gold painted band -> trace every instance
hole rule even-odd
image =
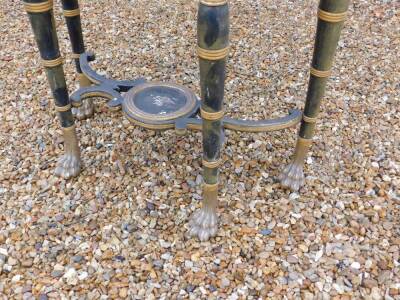
[[[228,3],[228,1],[226,0],[200,0],[200,3],[207,6],[222,6]]]
[[[309,117],[305,115],[303,115],[303,118],[304,122],[311,123],[316,123],[318,118],[316,117]]]
[[[204,192],[208,192],[217,191],[218,189],[219,183],[212,184],[208,184],[204,183],[203,186],[203,190]]]
[[[298,145],[302,145],[306,146],[311,145],[312,141],[312,139],[306,139],[299,136],[298,139],[297,143]]]
[[[208,60],[217,60],[222,59],[228,56],[229,50],[229,46],[227,47],[222,49],[216,50],[209,50],[198,47],[198,56],[203,59]]]
[[[86,87],[92,85],[92,83],[87,76],[83,73],[79,73],[78,76],[79,84],[80,82],[80,87]]]
[[[64,10],[63,13],[65,17],[72,17],[79,16],[80,14],[80,10],[78,7],[77,9],[69,10]]]
[[[208,168],[213,169],[219,167],[221,165],[222,161],[223,160],[219,159],[215,161],[208,161],[203,158],[202,163],[203,166]]]
[[[44,1],[46,2],[36,3],[30,3],[24,2],[24,6],[26,11],[30,13],[37,13],[46,12],[52,9],[53,5],[53,1]]]
[[[223,110],[216,112],[207,112],[205,111],[201,108],[200,110],[201,116],[203,119],[211,121],[214,121],[222,119],[224,116],[224,112]]]
[[[347,15],[347,11],[340,13],[333,13],[325,11],[321,9],[318,9],[318,15],[319,19],[320,19],[327,22],[335,23],[340,22],[345,20]]]
[[[63,132],[68,132],[75,131],[75,124],[69,127],[62,127]]]
[[[73,59],[79,59],[81,54],[77,53],[72,53],[71,56]]]
[[[63,60],[61,56],[57,58],[52,60],[48,60],[42,59],[42,62],[43,66],[48,67],[55,67],[63,64]]]
[[[61,112],[65,112],[71,109],[71,104],[67,104],[69,105],[61,106],[55,106],[56,110],[56,111]]]
[[[136,125],[140,126],[141,127],[153,130],[160,130],[173,129],[175,125],[173,124],[154,124],[144,123],[136,120],[130,117],[125,114],[129,121]]]
[[[310,74],[317,77],[324,78],[329,77],[331,73],[331,70],[324,71],[318,70],[312,67],[311,66],[310,73]]]

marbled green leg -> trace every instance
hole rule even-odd
[[[54,20],[52,13],[52,1],[34,0],[25,0],[24,4],[27,11],[40,53],[43,64],[46,70],[47,76],[55,102],[55,107],[59,114],[59,117],[63,131],[64,143],[64,149],[65,153],[59,160],[55,171],[57,175],[65,178],[69,178],[78,175],[81,169],[80,150],[74,124],[73,116],[71,110],[71,105],[66,84],[59,48],[56,30]]]
[[[195,212],[190,222],[190,234],[197,237],[202,241],[208,240],[211,237],[216,235],[217,231],[218,175],[219,176],[220,153],[223,136],[222,117],[223,119],[223,105],[225,74],[226,59],[229,47],[229,9],[226,1],[216,0],[200,0],[198,18],[198,48],[200,69],[201,89],[202,104],[201,109],[201,115],[203,119],[202,131],[203,135],[203,149],[204,155],[203,159],[204,177],[203,197],[202,208]]]
[[[321,101],[324,95],[327,81],[330,74],[334,56],[348,8],[349,0],[321,0],[319,6],[317,32],[315,42],[313,58],[305,107],[294,156],[291,163],[286,167],[280,176],[280,180],[282,185],[296,191],[304,184],[304,178],[303,165],[314,135],[315,125],[319,111]]]
[[[78,0],[62,0],[63,10],[73,51],[73,57],[75,61],[80,87],[85,87],[91,85],[90,81],[82,72],[79,62],[79,55],[85,52],[85,50],[81,22],[80,12]],[[72,110],[74,116],[78,119],[84,119],[92,116],[94,112],[94,106],[92,97],[85,99],[80,107],[73,107]]]

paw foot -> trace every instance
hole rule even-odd
[[[78,119],[81,120],[88,118],[92,116],[94,112],[94,107],[93,100],[91,99],[85,99],[80,107],[73,107],[72,110],[73,115]]]
[[[299,164],[292,162],[285,168],[279,177],[281,184],[285,187],[289,188],[293,191],[298,191],[300,187],[304,185],[305,181],[304,177],[303,166]]]
[[[57,168],[56,166],[55,173],[56,175],[65,179],[69,179],[69,178],[77,176],[80,172],[81,166],[80,158],[74,155],[68,154],[66,154],[61,157],[57,163]]]
[[[194,213],[189,224],[190,227],[189,232],[189,236],[196,236],[202,241],[206,241],[210,238],[216,235],[218,228],[217,223],[217,217],[216,212],[209,209],[203,208]]]

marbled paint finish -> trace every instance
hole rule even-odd
[[[304,110],[304,116],[312,119],[307,120],[302,120],[295,152],[292,162],[284,169],[280,177],[282,185],[296,191],[304,184],[304,175],[303,168],[304,162],[311,144],[311,140],[314,135],[316,123],[315,122],[318,116],[322,99],[324,96],[329,73],[323,74],[319,74],[311,72],[309,82],[305,107]],[[328,72],[331,70],[335,53],[344,21],[337,22],[324,20],[319,17],[317,27],[317,31],[315,40],[314,51],[311,67],[317,71]],[[349,4],[349,0],[321,0],[318,8],[329,14],[340,14],[346,12]]]

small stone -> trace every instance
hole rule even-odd
[[[225,288],[229,286],[230,284],[230,280],[225,277],[224,276],[221,280],[220,286],[222,287],[220,288]]]
[[[400,289],[396,288],[389,288],[389,295],[392,296],[396,296],[400,295]]]
[[[160,269],[163,268],[164,264],[164,261],[161,259],[157,259],[153,261],[153,266]]]
[[[51,272],[51,276],[54,278],[59,278],[63,276],[64,272],[65,271],[59,270],[54,270]]]
[[[315,262],[317,262],[322,258],[323,254],[323,249],[321,249],[316,253],[315,257],[314,261],[315,259]]]
[[[76,285],[78,282],[78,275],[75,269],[73,268],[69,268],[65,274],[64,274],[63,278],[67,279],[66,280],[66,283],[70,285]]]
[[[390,270],[386,270],[384,271],[379,273],[378,278],[379,285],[380,284],[386,283],[390,278],[391,276],[391,272]]]
[[[368,259],[369,260],[366,260],[365,264],[365,268],[368,269],[370,269],[372,266],[373,262],[372,261]]]
[[[22,261],[21,262],[21,266],[28,268],[32,266],[33,264],[33,259],[27,259]]]
[[[39,300],[48,300],[48,298],[47,294],[40,294],[39,296]]]
[[[58,222],[60,222],[64,220],[64,215],[63,214],[59,214],[55,216],[55,220]]]
[[[169,248],[171,245],[172,244],[163,240],[160,240],[159,242],[161,247],[164,248]]]
[[[126,298],[128,295],[128,289],[124,288],[123,288],[121,289],[120,289],[119,293],[119,297],[124,298]]]
[[[11,257],[9,257],[7,263],[8,265],[13,266],[17,265],[18,264],[18,260],[15,259]]]
[[[161,258],[165,260],[169,260],[172,256],[171,257],[171,253],[167,252],[168,253],[163,253],[161,256]]]
[[[186,291],[189,293],[192,293],[196,288],[197,287],[191,284],[190,284],[186,287]]]
[[[371,296],[373,300],[380,300],[384,298],[381,296],[381,292],[379,288],[378,287],[374,287],[371,289],[371,293],[370,296]]]
[[[344,286],[340,284],[335,283],[331,286],[340,294],[343,294],[344,292]]]
[[[84,257],[80,255],[76,255],[72,257],[72,261],[75,263],[80,263],[84,258]]]
[[[20,274],[16,274],[18,275],[13,276],[11,280],[11,282],[15,283],[20,281],[22,277]]]
[[[383,260],[379,260],[377,264],[380,269],[384,270],[388,269],[388,265],[386,260],[382,259]]]
[[[185,264],[184,262],[185,268],[186,268],[190,269],[193,268],[193,262],[189,260],[185,260]]]
[[[85,271],[81,273],[78,277],[79,280],[81,281],[86,279],[87,277],[88,279],[88,273]]]
[[[365,278],[362,283],[362,284],[364,287],[372,289],[370,288],[377,286],[378,286],[378,282],[375,280],[371,278]]]
[[[298,258],[292,255],[290,255],[287,257],[287,261],[290,263],[294,264],[298,263]]]
[[[357,269],[360,269],[361,266],[359,262],[354,262],[351,264],[351,268],[355,269],[359,270]]]
[[[272,230],[270,229],[264,229],[260,231],[260,234],[264,236],[267,236],[271,234],[272,232]]]

